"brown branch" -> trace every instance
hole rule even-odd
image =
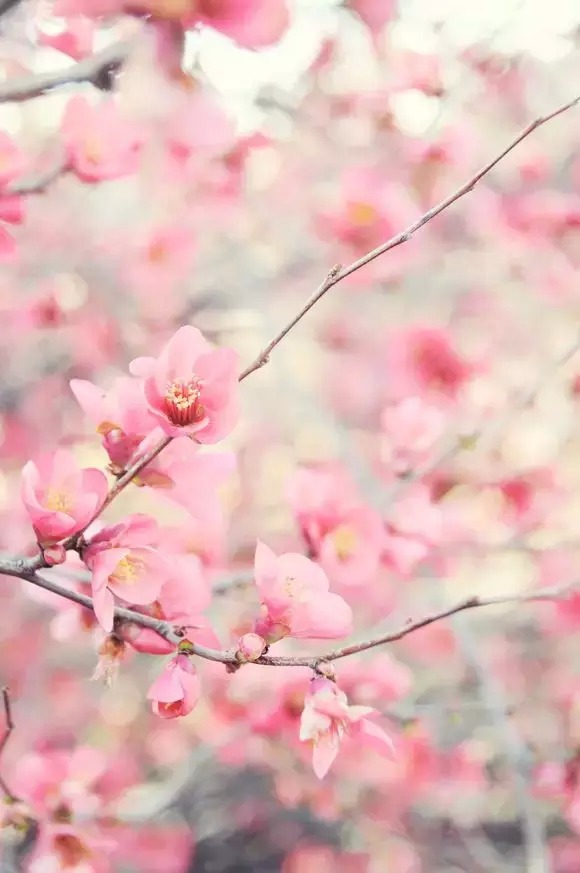
[[[422,628],[461,612],[487,606],[564,599],[578,583],[569,585],[540,589],[529,594],[500,595],[486,598],[470,597],[442,610],[437,611],[415,621],[409,620],[399,629],[365,641],[357,643],[319,655],[293,656],[263,656],[254,663],[267,666],[305,666],[315,670],[321,662],[330,662],[397,641]],[[117,620],[153,630],[172,644],[177,645],[184,637],[184,630],[165,621],[122,607],[116,607],[114,613]],[[37,573],[4,572],[8,575],[18,577],[93,611],[94,607],[92,597],[69,589]],[[201,658],[227,665],[240,666],[233,651],[223,651],[192,644],[191,653]]]
[[[64,85],[84,83],[91,83],[96,87],[102,90],[110,90],[112,74],[117,71],[127,57],[129,46],[129,42],[123,42],[106,48],[91,57],[82,60],[66,68],[55,71],[44,72],[6,81],[0,85],[0,103],[13,102],[20,102],[35,98]]]
[[[1,691],[5,720],[5,731],[0,742],[0,759],[9,740],[15,725],[13,720],[10,696],[8,687],[3,687]],[[3,777],[0,774],[0,787],[6,798],[12,802],[19,800],[7,785]]]
[[[388,251],[410,240],[417,231],[465,195],[473,190],[479,181],[485,176],[522,141],[538,128],[577,105],[580,101],[580,95],[547,115],[539,117],[527,126],[501,153],[479,170],[476,174],[453,193],[426,212],[404,230],[346,267],[335,266],[300,310],[262,350],[253,362],[241,373],[239,380],[243,381],[249,375],[267,364],[272,351],[330,289],[349,276]]]

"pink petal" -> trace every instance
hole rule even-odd
[[[364,745],[369,747],[381,754],[385,755],[393,760],[397,757],[394,745],[391,739],[383,729],[367,718],[363,718],[358,724],[357,734]]]
[[[312,761],[314,773],[319,779],[323,779],[326,775],[337,756],[339,750],[340,742],[336,733],[327,732],[321,735],[315,743],[313,749],[313,757]]]
[[[105,587],[101,587],[93,593],[93,604],[95,616],[103,629],[108,633],[112,631],[114,623],[114,598],[111,592]]]
[[[151,686],[147,694],[147,698],[151,700],[155,700],[162,703],[173,703],[183,699],[184,693],[178,672],[173,661],[168,663],[163,671],[154,682]]]

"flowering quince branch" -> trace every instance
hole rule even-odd
[[[265,654],[250,660],[261,665],[278,667],[308,667],[317,672],[322,664],[347,657],[400,640],[412,633],[434,623],[464,611],[489,606],[563,600],[579,583],[569,585],[547,587],[530,593],[494,596],[485,598],[477,596],[464,599],[451,606],[434,612],[415,621],[409,620],[400,628],[371,639],[314,656],[273,656]],[[173,625],[169,622],[145,615],[134,610],[117,606],[113,612],[117,620],[153,630],[173,645],[186,644],[186,653],[211,661],[237,667],[241,664],[235,652],[217,650],[184,640],[184,629]],[[93,611],[94,605],[91,597],[69,589],[37,573],[27,573],[16,568],[1,567],[2,573],[20,578]]]
[[[129,47],[129,42],[123,42],[107,47],[93,56],[61,70],[44,72],[8,81],[0,85],[0,103],[15,102],[20,102],[35,98],[55,89],[70,84],[91,83],[101,90],[110,90],[110,75],[118,70],[127,56]]]
[[[483,178],[515,148],[534,131],[548,122],[578,105],[580,99],[580,95],[550,113],[535,119],[498,155],[483,167],[453,193],[426,212],[404,230],[344,268],[339,265],[333,267],[320,285],[300,310],[282,330],[272,338],[256,358],[240,375],[240,382],[267,364],[271,353],[287,335],[318,302],[328,291],[340,282],[388,251],[409,241],[416,232],[445,210],[474,189],[479,181]]]
[[[177,482],[153,461],[167,448],[164,460],[179,448],[176,458],[191,471],[199,445],[218,443],[232,431],[238,415],[238,383],[267,363],[272,352],[329,289],[389,250],[407,242],[418,230],[466,194],[531,132],[579,103],[579,96],[548,115],[536,119],[497,156],[457,190],[395,236],[346,267],[334,266],[314,294],[240,375],[237,354],[229,348],[213,348],[194,326],[181,327],[156,358],[139,358],[130,364],[131,377],[119,380],[120,385],[107,395],[91,383],[73,379],[72,390],[87,413],[95,418],[116,479],[110,488],[101,469],[77,469],[72,454],[63,449],[23,468],[22,497],[40,548],[37,557],[0,558],[0,573],[18,577],[92,611],[107,637],[97,673],[109,677],[104,661],[119,659],[127,641],[139,650],[172,655],[147,693],[154,712],[166,720],[189,714],[202,693],[192,656],[223,664],[232,673],[249,661],[263,666],[306,667],[314,672],[301,720],[300,739],[313,742],[313,768],[321,779],[334,761],[344,733],[391,756],[393,743],[371,719],[377,712],[371,707],[351,705],[336,684],[331,662],[398,641],[420,629],[467,610],[493,605],[565,598],[571,588],[545,588],[529,594],[469,598],[405,624],[397,630],[318,655],[271,656],[270,647],[281,639],[343,639],[352,633],[352,610],[347,601],[333,592],[323,566],[299,553],[274,554],[264,543],[257,543],[254,580],[262,603],[252,629],[230,650],[213,649],[189,639],[188,629],[200,627],[186,609],[167,610],[161,600],[166,586],[177,586],[176,601],[183,595],[182,581],[191,582],[192,565],[157,548],[156,521],[138,514],[87,536],[86,532],[131,481],[152,486]],[[32,78],[0,87],[0,101],[27,99],[69,82],[91,81],[100,88],[125,57],[126,48],[116,46],[62,73]],[[38,571],[64,563],[67,551],[76,550],[91,573],[92,596],[69,588]],[[157,648],[147,649],[137,629],[155,636]],[[8,697],[4,698],[8,730],[0,750],[13,729]],[[199,481],[196,488],[205,498],[217,489]],[[91,181],[106,177],[90,175],[83,163],[81,172]],[[142,606],[156,612],[150,616],[128,606]],[[365,527],[369,519],[357,516],[356,523]],[[82,105],[78,122],[86,118]]]

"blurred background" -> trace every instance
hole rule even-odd
[[[18,492],[22,464],[59,445],[70,446],[84,465],[106,468],[107,455],[68,387],[71,378],[89,379],[106,389],[137,355],[154,354],[181,324],[195,324],[215,343],[238,349],[244,367],[296,312],[335,264],[347,265],[407,226],[503,150],[522,128],[580,94],[580,11],[575,0],[497,0],[477,5],[451,0],[289,0],[289,21],[273,43],[254,50],[209,27],[188,31],[185,46],[186,97],[159,77],[140,17],[118,17],[91,25],[71,57],[58,39],[64,24],[48,3],[23,0],[0,16],[0,127],[25,155],[21,174],[1,183],[0,206],[16,194],[24,215],[5,227],[18,248],[0,263],[0,548],[24,554],[34,545]],[[221,493],[223,516],[211,527],[150,488],[129,489],[111,508],[109,520],[148,511],[182,538],[183,550],[198,555],[215,593],[208,617],[224,649],[250,628],[258,601],[250,582],[256,537],[280,551],[308,551],[296,505],[321,499],[321,480],[295,498],[299,471],[334,465],[363,506],[379,516],[387,538],[371,574],[330,580],[355,610],[358,641],[473,595],[530,594],[537,588],[575,583],[578,577],[580,335],[576,321],[580,304],[580,109],[573,109],[534,131],[473,190],[410,239],[332,288],[242,388],[243,418],[224,448],[236,453],[237,467]],[[90,681],[102,637],[80,608],[2,576],[0,623],[0,680],[11,687],[16,727],[0,760],[6,780],[34,779],[32,757],[66,756],[37,791],[61,793],[71,781],[92,798],[83,815],[97,834],[89,858],[61,870],[131,873],[454,873],[460,871],[575,873],[580,869],[580,649],[580,597],[492,606],[434,624],[389,646],[339,663],[336,677],[353,702],[376,706],[398,749],[395,763],[364,749],[346,752],[323,783],[311,773],[310,752],[297,738],[309,670],[248,665],[232,676],[211,662],[199,663],[204,697],[188,718],[164,722],[152,715],[145,694],[162,659],[130,651],[112,687]],[[63,121],[69,100],[80,93],[92,104],[111,99],[144,136],[139,167],[126,177],[90,184],[68,169]],[[9,100],[2,89],[21,78],[65,70],[122,39],[130,44],[119,74],[95,83],[73,83],[26,101]],[[27,870],[27,848],[10,831],[5,838],[4,868]],[[325,650],[322,645],[283,643],[279,653]],[[68,580],[84,591],[81,569]]]

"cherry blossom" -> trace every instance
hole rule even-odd
[[[361,746],[367,746],[390,758],[394,757],[394,745],[389,736],[368,717],[378,714],[372,707],[349,705],[345,694],[339,690],[333,681],[320,677],[312,680],[303,711],[300,728],[300,740],[313,742],[313,770],[320,780],[327,774],[339,751],[341,742],[345,737],[355,741]]]

